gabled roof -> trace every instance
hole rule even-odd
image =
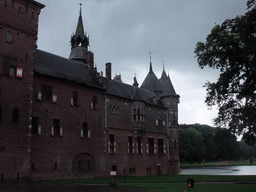
[[[102,85],[101,85],[96,77],[93,73],[88,66],[82,63],[70,60],[50,53],[40,50],[36,49],[35,52],[35,60],[34,71],[41,74],[59,78],[68,80],[73,81],[78,83],[82,83],[87,85],[103,89]]]
[[[162,85],[159,81],[155,74],[154,73],[152,69],[152,65],[150,61],[150,70],[148,74],[144,80],[141,86],[141,88],[142,88],[152,91],[163,91],[163,89]]]
[[[164,69],[163,70],[160,80],[159,78],[159,80],[161,83],[163,88],[163,92],[162,96],[172,96],[177,95],[171,81],[170,77],[168,76],[167,75]]]
[[[142,101],[148,104],[157,106],[161,107],[165,107],[159,97],[153,92],[149,90],[144,89],[133,86],[123,83],[113,80],[107,79],[106,92],[107,94],[116,96],[131,100],[138,101]]]

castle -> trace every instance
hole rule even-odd
[[[160,79],[154,74],[151,61],[149,65],[149,71],[140,88],[135,76],[133,86],[121,82],[121,76],[111,77],[112,63],[106,63],[106,75],[100,74],[94,64],[94,54],[88,50],[89,38],[84,32],[81,11],[78,20],[77,28],[71,39],[71,52],[68,59],[37,49],[36,45],[38,26],[38,19],[40,12],[45,6],[35,0],[5,0],[0,2],[0,140],[0,167],[1,181],[16,180],[71,178],[80,178],[109,176],[110,171],[114,171],[120,176],[125,173],[129,176],[172,174],[178,173],[180,169],[179,162],[178,137],[178,110],[179,96],[176,92],[169,77],[164,70]]]

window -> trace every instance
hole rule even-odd
[[[52,87],[50,86],[43,85],[41,86],[42,96],[42,100],[47,101],[51,101],[52,99]]]
[[[51,129],[51,135],[54,136],[63,136],[63,129],[64,128],[60,127],[60,120],[58,119],[54,119],[53,122],[53,127]]]
[[[120,107],[111,105],[109,105],[109,113],[114,114],[118,114],[119,116],[120,112]]]
[[[135,107],[133,109],[133,121],[139,122],[143,122],[144,124],[145,120],[145,113],[143,108],[139,108]]]
[[[178,112],[172,111],[169,113],[168,122],[169,120],[168,125],[172,127],[177,127],[178,125]]]
[[[148,138],[148,154],[154,154],[154,138]]]
[[[16,122],[16,124],[19,120],[19,112],[18,108],[14,108],[13,111],[13,113],[12,122]]]
[[[12,77],[15,77],[16,75],[17,60],[14,58],[10,56],[4,56],[3,67],[3,74],[8,75]]]
[[[108,147],[108,153],[111,154],[116,154],[116,143],[114,139],[114,134],[110,134],[109,136]]]
[[[137,137],[137,146],[138,144],[137,149],[137,154],[142,154],[143,152],[142,146],[141,137]]]
[[[97,96],[93,96],[91,104],[91,109],[96,110],[97,108]]]
[[[39,133],[38,126],[39,128],[38,123],[38,119],[40,118],[36,117],[32,117],[32,134],[38,134]]]
[[[84,137],[91,138],[90,130],[88,130],[88,123],[86,122],[84,122],[83,125],[81,132],[81,137]]]
[[[164,154],[163,145],[163,139],[158,139],[158,153],[160,154]]]
[[[13,33],[11,31],[7,31],[7,37],[6,41],[10,43],[13,41]]]
[[[71,105],[74,106],[78,106],[78,92],[74,91],[73,92],[71,100]]]
[[[163,119],[162,115],[158,115],[156,121],[156,126],[160,127],[164,127],[165,125],[165,121],[163,121]]]
[[[128,136],[128,154],[134,154],[134,148],[133,137],[132,136]]]

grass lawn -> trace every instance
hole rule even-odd
[[[191,192],[189,191],[194,192],[251,192],[256,191],[256,185],[240,185],[236,184],[232,185],[228,184],[199,184],[195,183],[195,187],[193,188],[188,188],[185,183],[174,183],[170,184],[168,183],[164,183],[158,184],[160,183],[154,184],[155,183],[151,184],[122,184],[117,186],[121,186],[132,187],[144,188],[148,188],[153,189],[152,192]]]
[[[154,192],[191,192],[238,192],[249,192],[256,191],[256,176],[230,176],[192,175],[165,175],[161,176],[155,176],[133,177],[126,177],[124,184],[124,178],[116,178],[114,180],[118,187],[128,187],[145,188],[149,189]],[[100,179],[75,179],[63,180],[45,181],[42,182],[46,183],[71,184],[101,184],[105,183],[106,184],[111,183],[112,179],[110,178],[102,178]],[[191,178],[195,180],[194,188],[187,188],[187,179]]]
[[[158,183],[186,183],[188,178],[190,178],[194,179],[195,183],[200,182],[236,182],[240,181],[245,182],[255,182],[256,185],[256,176],[229,176],[207,175],[162,175],[160,176],[153,176],[131,177],[126,177],[125,180],[126,183],[147,183],[145,184],[151,183],[149,184]],[[108,178],[84,179],[73,179],[53,180],[43,181],[41,182],[49,183],[70,184],[75,184],[90,183],[97,184],[108,183],[112,182],[112,178],[110,177]],[[119,184],[124,183],[124,179],[123,177],[119,177],[114,179],[114,182]]]

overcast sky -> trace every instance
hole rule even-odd
[[[84,29],[90,40],[90,45],[89,50],[93,52],[96,65],[99,71],[103,71],[105,76],[105,63],[112,62],[112,78],[117,74],[121,74],[123,83],[132,84],[135,73],[140,87],[149,70],[149,52],[151,52],[153,71],[159,79],[163,69],[163,62],[166,71],[169,75],[174,86],[176,93],[180,95],[179,114],[179,124],[189,124],[196,123],[212,125],[212,119],[217,116],[217,109],[208,110],[208,108],[204,102],[206,95],[206,91],[203,86],[207,80],[213,82],[218,78],[219,72],[210,68],[200,69],[194,54],[194,50],[197,42],[205,42],[206,37],[211,31],[215,24],[221,24],[226,18],[233,18],[237,15],[243,15],[246,11],[246,4],[247,0],[36,0],[46,6],[41,12],[39,19],[38,48],[45,51],[67,58],[68,58],[71,50],[70,43],[71,36],[75,31],[77,24],[80,8],[79,3],[82,3],[82,14]]]

